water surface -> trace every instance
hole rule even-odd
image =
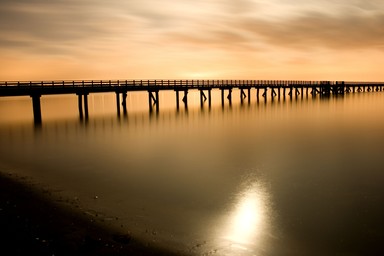
[[[382,155],[384,144],[383,93],[359,93],[325,99],[306,97],[296,99],[257,101],[254,95],[250,103],[240,104],[238,91],[234,91],[234,101],[222,107],[219,92],[214,91],[211,109],[206,104],[200,109],[199,92],[190,92],[188,110],[182,106],[176,111],[174,91],[160,93],[160,113],[149,113],[147,93],[128,93],[128,115],[116,115],[115,94],[91,94],[89,100],[90,120],[79,120],[76,95],[42,97],[42,127],[33,127],[31,99],[27,97],[0,98],[0,162],[10,170],[32,178],[72,200],[76,199],[87,214],[101,218],[111,226],[128,233],[152,246],[160,246],[187,255],[352,255],[382,253],[384,200],[384,159]]]

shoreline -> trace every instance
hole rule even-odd
[[[49,198],[49,191],[40,190],[32,184],[28,184],[23,177],[13,174],[6,174],[0,171],[0,210],[1,240],[1,254],[10,255],[29,255],[33,254],[44,255],[141,255],[145,256],[150,255],[181,255],[158,248],[152,247],[142,242],[137,240],[129,234],[119,232],[103,225],[93,218],[68,207],[64,204]]]

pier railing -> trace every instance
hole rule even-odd
[[[0,86],[5,86],[34,87],[45,86],[62,87],[92,87],[96,86],[100,87],[123,86],[146,86],[185,87],[194,88],[206,86],[213,87],[232,86],[236,87],[243,86],[271,86],[278,87],[301,86],[299,85],[308,86],[315,86],[324,84],[335,85],[339,84],[350,85],[370,85],[375,84],[380,85],[384,85],[384,82],[375,82],[339,81],[317,81],[295,80],[55,80],[51,81],[0,81]]]
[[[333,84],[335,82],[321,81],[312,81],[290,80],[73,80],[71,81],[67,80],[61,81],[0,81],[0,86],[38,87],[44,87],[48,86],[57,87],[92,87],[96,86],[100,87],[123,86],[148,86],[171,87],[187,87],[192,88],[205,87],[215,87],[232,86],[236,87],[243,86],[266,86],[287,87],[297,85],[309,86],[312,85],[319,85],[325,83],[329,83]]]

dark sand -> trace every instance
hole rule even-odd
[[[53,199],[48,192],[36,188],[18,176],[5,174],[0,174],[0,225],[1,229],[0,246],[0,255],[113,255],[177,255],[177,254],[148,246],[144,243],[137,241],[128,234],[118,233],[79,211],[74,210]]]

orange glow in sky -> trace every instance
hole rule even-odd
[[[103,79],[203,78],[258,79],[351,80],[384,81],[384,2],[380,0],[298,0],[294,1],[282,0],[137,0],[2,0],[0,7],[0,80]]]

